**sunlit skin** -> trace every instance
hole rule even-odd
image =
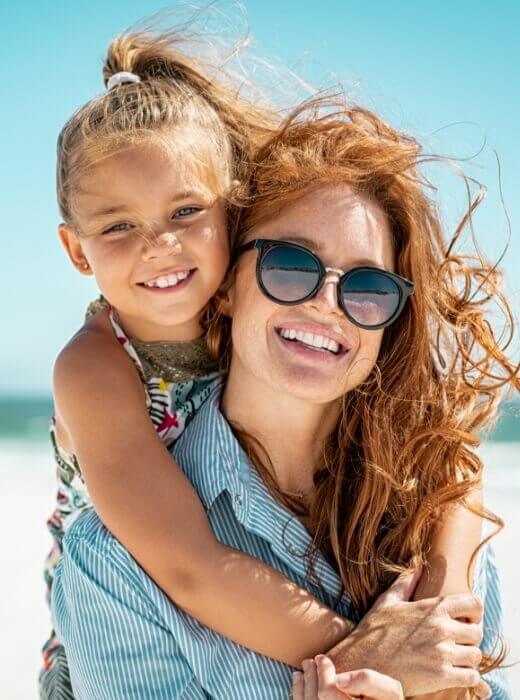
[[[376,364],[384,330],[366,330],[353,325],[338,306],[335,280],[329,277],[315,298],[296,306],[281,306],[266,298],[256,284],[255,269],[258,252],[249,250],[240,257],[235,282],[230,292],[228,311],[232,317],[233,355],[223,406],[229,417],[261,440],[273,461],[281,489],[312,491],[312,476],[322,441],[332,430],[337,420],[341,398],[364,381]],[[278,216],[250,231],[247,238],[293,239],[314,250],[326,266],[346,270],[356,266],[367,265],[394,271],[394,254],[391,231],[386,215],[376,202],[343,186],[323,186],[283,209]],[[326,353],[304,349],[281,339],[278,330],[282,328],[308,328],[312,332],[339,340],[347,351],[337,356]],[[254,404],[246,399],[255,396]],[[288,445],[287,434],[293,437]]]
[[[116,310],[123,327],[130,336],[144,340],[189,340],[201,336],[200,313],[222,282],[229,260],[229,250],[224,203],[201,184],[194,189],[194,178],[179,169],[176,156],[160,151],[156,146],[142,144],[112,155],[93,167],[82,179],[74,204],[74,226],[61,225],[59,230],[61,239],[74,265],[84,274],[94,274],[100,291]],[[145,288],[144,283],[163,275],[190,271],[189,277],[170,288]]]

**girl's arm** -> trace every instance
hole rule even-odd
[[[412,600],[416,600],[470,591],[467,581],[467,569],[473,553],[481,541],[482,518],[470,511],[460,503],[446,510],[433,530],[430,549],[422,575],[415,590]],[[468,689],[459,688],[413,697],[417,700],[468,700],[473,697]],[[471,493],[470,502],[482,508],[482,485]],[[474,559],[470,572],[470,582],[473,577],[475,561]],[[483,683],[478,690],[483,693]]]
[[[158,437],[147,412],[143,387],[132,362],[115,339],[104,314],[99,314],[86,324],[61,353],[55,365],[54,390],[58,443],[77,456],[92,500],[99,517],[156,583],[176,604],[208,627],[253,650],[294,666],[332,646],[349,634],[353,626],[271,567],[239,551],[221,544],[214,535],[203,506],[190,482]]]

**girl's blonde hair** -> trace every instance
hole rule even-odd
[[[342,99],[331,101],[322,96],[292,113],[278,133],[258,151],[250,176],[249,195],[237,215],[233,243],[236,250],[251,230],[317,186],[345,183],[376,201],[388,217],[393,235],[397,272],[414,281],[416,291],[395,324],[385,330],[378,361],[368,378],[344,397],[337,426],[324,448],[322,468],[315,475],[316,499],[309,514],[297,499],[280,492],[265,453],[237,428],[237,433],[275,497],[296,513],[309,515],[315,550],[320,550],[337,569],[352,602],[353,615],[362,616],[399,573],[424,561],[434,524],[445,509],[458,503],[466,504],[473,488],[482,482],[483,463],[475,451],[481,432],[493,422],[503,386],[520,388],[519,369],[504,354],[514,330],[510,308],[499,287],[499,271],[482,258],[456,252],[454,245],[480,199],[471,200],[467,213],[449,242],[444,237],[435,206],[426,193],[427,182],[417,168],[425,158],[416,139],[396,130],[366,109],[351,107]],[[210,325],[208,338],[214,352],[228,365],[230,357],[230,320],[220,311]],[[502,345],[490,325],[488,306],[495,302],[503,308],[509,333]],[[474,510],[501,529],[504,522],[486,509]],[[503,660],[504,651],[493,660],[487,659],[481,669],[487,670]],[[230,273],[222,292],[234,282]]]
[[[134,73],[141,81],[120,84],[94,98],[74,113],[60,132],[57,149],[57,195],[60,212],[64,222],[70,225],[74,224],[74,196],[83,174],[102,159],[123,148],[142,143],[152,143],[163,149],[180,154],[179,167],[185,167],[217,196],[229,196],[234,181],[241,181],[251,155],[274,129],[275,121],[274,114],[241,97],[239,93],[242,85],[207,78],[199,64],[175,48],[182,44],[183,37],[176,31],[158,33],[150,31],[135,31],[118,36],[110,43],[103,69],[105,87],[111,76],[122,71]]]

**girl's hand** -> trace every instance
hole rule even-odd
[[[363,669],[340,674],[336,674],[334,665],[328,657],[320,655],[313,660],[305,660],[302,665],[305,672],[294,672],[293,677],[292,700],[345,700],[345,698],[361,698],[365,700],[404,700],[403,690],[399,682],[392,678],[370,669]]]

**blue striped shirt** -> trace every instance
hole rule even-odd
[[[53,588],[53,611],[55,627],[66,649],[75,696],[80,700],[200,700],[207,697],[228,700],[287,700],[291,689],[291,667],[254,652],[216,633],[176,607],[142,570],[128,552],[105,528],[93,510],[88,510],[70,528],[65,537],[63,559],[58,568]],[[339,576],[320,553],[316,556],[314,570],[319,582],[307,581],[307,556],[312,537],[299,520],[272,497],[255,469],[251,466],[219,408],[221,387],[217,387],[171,452],[195,487],[207,511],[213,530],[220,541],[264,561],[284,574],[328,606],[333,607],[340,589]],[[487,546],[477,560],[474,589],[485,601],[483,650],[492,648],[495,631],[501,627],[501,603],[497,568],[491,548]],[[507,699],[511,696],[502,671],[488,675],[495,700]],[[349,616],[350,599],[344,594],[336,609],[342,616]]]

